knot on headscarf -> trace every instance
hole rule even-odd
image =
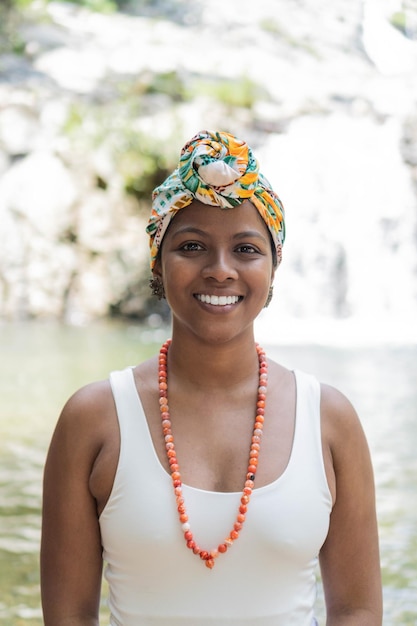
[[[245,199],[249,199],[253,194],[258,177],[258,164],[247,144],[226,133],[202,131],[187,143],[182,149],[178,171],[178,175],[186,189],[197,199],[206,204],[218,206],[222,208],[230,208],[238,205]]]
[[[284,210],[281,202],[267,180],[259,171],[259,165],[249,146],[243,141],[226,132],[204,130],[197,134],[183,147],[178,166],[174,171],[161,185],[154,189],[152,197],[152,212],[146,230],[150,237],[151,269],[154,266],[163,237],[171,220],[179,210],[189,205],[194,200],[198,200],[204,204],[229,209],[237,206],[246,200],[250,200],[258,211],[270,231],[277,253],[277,261],[280,262],[285,235]]]

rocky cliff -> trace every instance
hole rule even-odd
[[[143,316],[150,311],[147,288],[147,242],[143,233],[151,189],[174,165],[181,144],[202,127],[221,127],[247,139],[261,159],[264,171],[283,199],[287,211],[288,233],[283,265],[277,277],[277,294],[272,315],[330,320],[355,318],[414,319],[417,312],[416,194],[417,174],[417,46],[414,28],[402,32],[393,25],[397,7],[391,1],[265,0],[255,3],[246,0],[132,3],[136,13],[98,14],[64,2],[32,2],[16,24],[18,50],[0,55],[0,317],[12,319],[41,316],[58,317],[74,322],[112,313]],[[410,10],[407,23],[413,25],[414,11]]]

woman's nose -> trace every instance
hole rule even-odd
[[[203,269],[202,274],[204,278],[212,278],[219,282],[222,282],[228,279],[237,279],[237,271],[231,255],[225,251],[217,250],[208,256],[207,263]]]

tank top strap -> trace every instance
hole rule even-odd
[[[138,398],[134,382],[133,371],[133,367],[128,367],[119,371],[112,371],[110,374],[110,382],[117,410],[124,415],[125,419],[131,416],[134,412],[132,409],[137,409]]]
[[[120,431],[121,448],[120,453],[120,462],[122,465],[126,458],[137,458],[139,455],[146,463],[150,463],[155,466],[161,471],[161,467],[156,455],[152,442],[147,421],[139,395],[136,388],[133,372],[133,367],[128,367],[123,370],[111,372],[109,377],[112,391],[116,407]]]
[[[317,471],[319,477],[328,489],[327,481],[325,474],[321,435],[321,426],[320,403],[321,393],[319,381],[313,376],[299,370],[294,371],[296,379],[297,390],[296,419],[294,439],[291,461],[297,467],[308,467],[313,471]]]

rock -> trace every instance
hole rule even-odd
[[[35,236],[28,223],[17,221],[7,214],[2,214],[0,230],[0,237],[3,243],[1,247],[0,260],[2,271],[1,277],[0,300],[1,313],[3,317],[11,319],[24,319],[30,317],[62,317],[66,298],[66,292],[76,266],[76,258],[73,250],[69,244],[57,244]]]
[[[51,77],[63,90],[68,89],[80,93],[89,93],[94,91],[105,77],[106,66],[100,51],[91,46],[89,49],[73,50],[75,49],[60,48],[46,52],[35,62],[35,68]]]
[[[129,307],[130,313],[143,314],[146,303],[131,286],[140,282],[147,256],[147,243],[144,233],[144,222],[135,216],[126,217],[117,221],[118,225],[106,231],[107,248],[99,253],[85,248],[83,244],[89,240],[80,238],[78,249],[77,271],[69,288],[65,306],[65,318],[69,320],[90,319],[108,314],[110,309],[125,300],[125,295],[130,291],[132,302]],[[88,242],[94,244],[94,237]]]
[[[249,0],[135,2],[136,14],[99,15],[68,2],[46,2],[42,20],[27,17],[19,32],[24,44],[24,55],[7,54],[0,56],[0,317],[53,315],[75,322],[116,311],[140,316],[147,305],[148,245],[143,231],[150,200],[143,201],[144,190],[148,193],[158,153],[161,172],[170,166],[183,141],[202,128],[222,127],[246,138],[262,161],[262,169],[280,193],[287,209],[288,237],[284,254],[279,311],[271,305],[272,314],[303,317],[321,314],[324,319],[360,315],[397,314],[402,309],[417,314],[414,268],[417,263],[414,243],[417,175],[415,105],[417,97],[417,76],[414,63],[416,42],[407,41],[389,25],[390,3],[384,0],[318,0],[314,2],[284,0],[278,13],[275,0],[254,3]],[[394,58],[386,44],[388,35],[399,52]]]
[[[33,153],[16,163],[5,173],[0,182],[0,204],[2,212],[8,212],[14,215],[23,223],[27,223],[34,235],[57,242],[63,237],[70,228],[72,221],[71,211],[78,196],[77,185],[71,173],[55,155],[43,151]]]
[[[10,163],[10,159],[8,154],[4,150],[0,149],[0,177],[6,172],[9,167]]]
[[[13,105],[0,110],[0,145],[10,156],[25,155],[32,151],[36,146],[36,139],[38,132],[38,122],[36,114],[32,108],[25,106]]]
[[[109,202],[108,196],[105,191],[97,189],[91,191],[84,196],[77,208],[77,241],[80,246],[97,254],[105,254],[113,248],[115,233],[117,237],[119,227],[122,222],[116,219],[114,203]]]

